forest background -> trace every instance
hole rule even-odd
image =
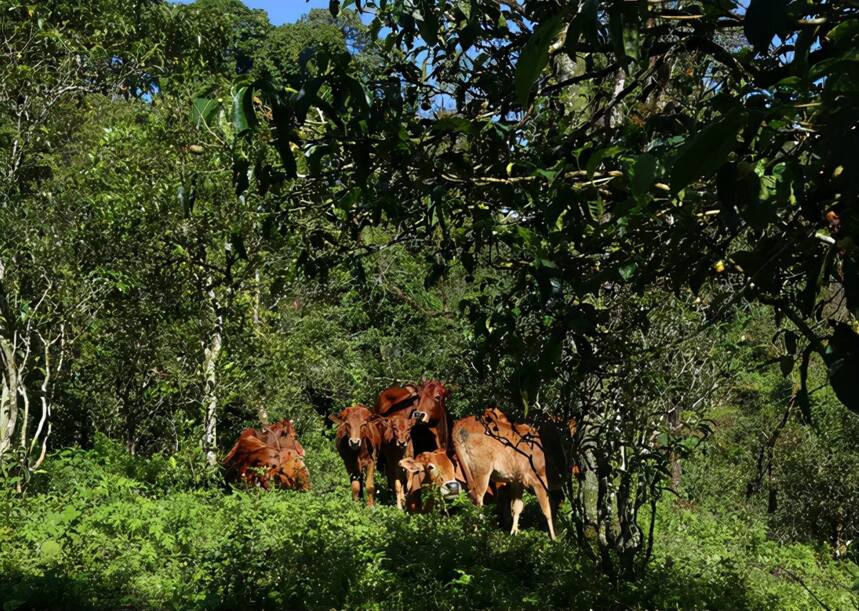
[[[452,0],[337,2],[280,27],[235,0],[203,0],[180,6],[156,0],[0,2],[0,474],[0,595],[5,609],[57,607],[293,607],[855,608],[859,602],[859,393],[857,230],[859,82],[859,6],[852,0],[822,2],[777,0],[672,2]],[[557,543],[548,541],[533,506],[525,514],[526,533],[511,538],[465,500],[429,515],[405,516],[389,505],[370,511],[353,503],[325,416],[356,401],[368,404],[391,383],[441,378],[454,390],[447,407],[456,418],[496,403],[518,419],[568,423],[563,440],[569,464]],[[218,463],[243,427],[292,417],[307,450],[312,492],[230,492]]]

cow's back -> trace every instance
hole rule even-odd
[[[375,413],[382,415],[387,415],[395,411],[413,406],[418,397],[417,389],[414,386],[408,385],[403,387],[397,386],[390,387],[382,391],[377,398],[374,408]]]
[[[453,426],[452,439],[456,456],[466,477],[470,481],[474,472],[491,469],[493,482],[521,482],[531,487],[539,484],[539,479],[545,481],[546,473],[545,457],[540,445],[539,434],[531,427],[524,424],[514,424],[499,420],[484,420],[471,416],[457,421]]]

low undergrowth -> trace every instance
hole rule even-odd
[[[849,563],[834,563],[823,551],[799,544],[781,546],[767,539],[764,524],[736,514],[719,515],[666,501],[658,517],[655,555],[649,573],[637,583],[611,584],[596,574],[571,542],[549,542],[536,511],[525,512],[525,531],[513,538],[497,528],[489,511],[484,515],[464,501],[456,503],[450,514],[408,516],[385,504],[371,510],[351,502],[344,484],[335,490],[318,488],[307,494],[287,492],[238,492],[193,486],[193,481],[170,480],[171,465],[164,463],[160,474],[142,459],[116,460],[108,443],[91,452],[68,451],[55,458],[30,497],[2,497],[0,529],[0,596],[5,609],[38,608],[596,608],[855,608],[859,602],[859,568]]]

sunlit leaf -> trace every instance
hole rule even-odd
[[[550,18],[539,25],[523,49],[517,61],[515,76],[515,86],[516,98],[520,105],[524,106],[527,104],[531,88],[538,77],[547,64],[549,48],[552,42],[560,32],[564,24],[563,13],[559,13]]]
[[[253,90],[249,87],[246,86],[235,89],[232,93],[232,125],[236,136],[241,136],[256,125],[256,119],[253,107]]]

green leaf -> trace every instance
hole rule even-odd
[[[290,98],[292,109],[299,123],[303,123],[310,108],[314,103],[324,109],[325,104],[323,100],[318,97],[318,92],[323,82],[322,77],[308,79],[308,80],[301,89]],[[336,111],[329,109],[332,117],[336,117]],[[360,103],[359,99],[355,99],[352,103]],[[349,99],[352,100],[352,94]],[[363,93],[363,88],[360,92]]]
[[[838,45],[852,45],[857,37],[859,37],[859,19],[854,18],[843,21],[827,33],[826,39]]]
[[[291,108],[284,101],[275,101],[272,105],[274,132],[275,137],[272,142],[279,154],[286,176],[293,179],[297,172],[297,164],[291,148],[291,141],[298,139],[293,126],[295,118]],[[314,159],[310,159],[311,169]],[[323,152],[320,150],[318,160]]]
[[[432,125],[431,130],[434,132],[444,133],[449,132],[458,132],[467,134],[471,131],[472,123],[468,119],[454,115],[448,115],[439,119]]]
[[[430,45],[436,45],[438,42],[438,35],[439,23],[437,18],[432,9],[423,11],[422,19],[417,21],[417,23],[421,37]]]
[[[588,209],[591,216],[594,221],[600,222],[604,214],[604,210],[603,201],[600,199],[595,199],[595,200],[588,202]]]
[[[583,36],[591,43],[597,42],[598,32],[598,16],[597,12],[598,4],[597,0],[586,0],[581,6],[580,10],[573,19],[566,31],[564,50],[571,58],[575,58],[576,50],[579,38]]]
[[[828,366],[830,384],[839,400],[849,409],[855,413],[859,414],[859,384],[855,384],[859,376],[859,337],[846,323],[839,323],[824,353],[824,358]]]
[[[600,149],[595,152],[589,157],[585,167],[589,179],[593,177],[594,173],[604,159],[616,156],[622,150],[617,145]]]
[[[220,109],[220,104],[216,99],[208,98],[195,98],[192,103],[191,116],[191,120],[197,130],[205,126],[211,129],[214,124],[217,114]]]
[[[714,173],[726,160],[735,147],[737,135],[746,123],[746,116],[742,113],[735,113],[718,121],[712,123],[690,138],[680,150],[674,162],[671,173],[671,187],[673,192],[677,193],[699,177]]]
[[[253,107],[253,91],[251,87],[244,86],[233,90],[232,95],[232,124],[236,136],[241,136],[256,125],[256,118]]]
[[[50,539],[43,542],[40,547],[41,555],[47,560],[57,559],[62,554],[62,546],[55,540]]]
[[[646,194],[656,179],[657,165],[657,160],[654,156],[647,154],[632,157],[626,169],[630,187],[633,194],[637,196]]]
[[[619,274],[624,281],[628,281],[632,279],[637,269],[637,264],[634,262],[629,262],[621,265],[618,269]]]
[[[788,0],[750,0],[744,19],[744,32],[747,39],[756,51],[766,53],[774,36],[778,34],[784,34],[790,27],[790,22],[787,12]]]
[[[609,13],[609,18],[608,27],[610,38],[614,52],[618,58],[622,58],[626,56],[623,34],[624,30],[623,5],[620,3],[614,2]]]
[[[787,353],[791,355],[796,354],[797,350],[797,335],[792,331],[786,331],[784,336],[785,348]]]
[[[795,362],[793,356],[783,356],[779,358],[779,364],[782,375],[785,377],[789,376],[792,371],[794,367]]]
[[[555,15],[539,25],[523,49],[518,59],[515,74],[515,86],[516,98],[520,105],[524,106],[527,104],[531,88],[538,77],[547,64],[549,47],[562,28],[566,11]]]
[[[859,317],[859,255],[853,253],[844,257],[843,264],[844,281],[843,284],[846,303],[848,309],[855,317]],[[823,274],[823,269],[820,273]]]

